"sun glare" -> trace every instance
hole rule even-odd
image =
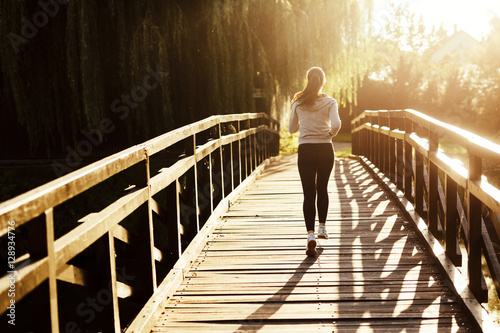
[[[417,0],[419,1],[412,0],[407,2],[411,11],[416,14],[416,17],[422,17],[425,25],[430,29],[434,26],[438,27],[441,25],[451,34],[457,31],[463,30],[479,41],[485,38],[491,30],[490,21],[495,15],[500,17],[500,1],[496,0],[477,0],[473,1],[467,0]],[[395,0],[375,0],[375,11],[383,11],[388,9],[390,5]],[[401,3],[397,0],[396,4]]]

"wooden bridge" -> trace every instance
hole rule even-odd
[[[327,226],[330,239],[320,240],[317,257],[305,257],[306,232],[302,216],[302,192],[294,155],[279,156],[279,126],[264,113],[217,116],[189,125],[85,167],[0,205],[0,234],[7,250],[5,276],[0,282],[0,305],[4,311],[0,328],[12,329],[8,321],[14,318],[17,332],[191,332],[195,330],[214,332],[374,332],[497,332],[499,327],[481,304],[489,300],[483,275],[487,269],[499,293],[500,269],[496,244],[500,234],[500,191],[482,179],[482,163],[500,163],[500,147],[476,136],[413,111],[367,111],[352,121],[353,157],[348,159],[337,159],[329,185],[330,205]],[[78,224],[67,231],[57,227],[68,216],[57,211],[66,205],[78,205],[86,193],[92,195],[113,187],[111,198],[78,218]],[[459,144],[468,154],[466,166],[450,159],[439,147],[439,139]]]

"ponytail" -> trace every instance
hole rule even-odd
[[[301,106],[308,108],[312,106],[318,97],[321,90],[325,82],[325,75],[322,69],[318,67],[312,67],[307,73],[307,84],[306,88],[302,91],[295,94],[293,99],[292,104],[297,100]]]

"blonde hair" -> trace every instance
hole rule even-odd
[[[313,105],[318,97],[323,86],[326,82],[325,75],[324,71],[318,67],[313,67],[308,70],[307,75],[307,85],[305,89],[295,94],[292,100],[292,104],[298,100],[301,106],[308,108]]]

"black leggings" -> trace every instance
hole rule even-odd
[[[324,224],[326,221],[329,203],[328,190],[328,182],[334,163],[334,153],[332,144],[326,143],[322,144],[300,144],[298,150],[298,167],[302,185],[304,197],[303,206],[303,212],[307,230],[314,230],[314,225],[316,212],[315,207],[317,193],[317,206],[319,222]]]

